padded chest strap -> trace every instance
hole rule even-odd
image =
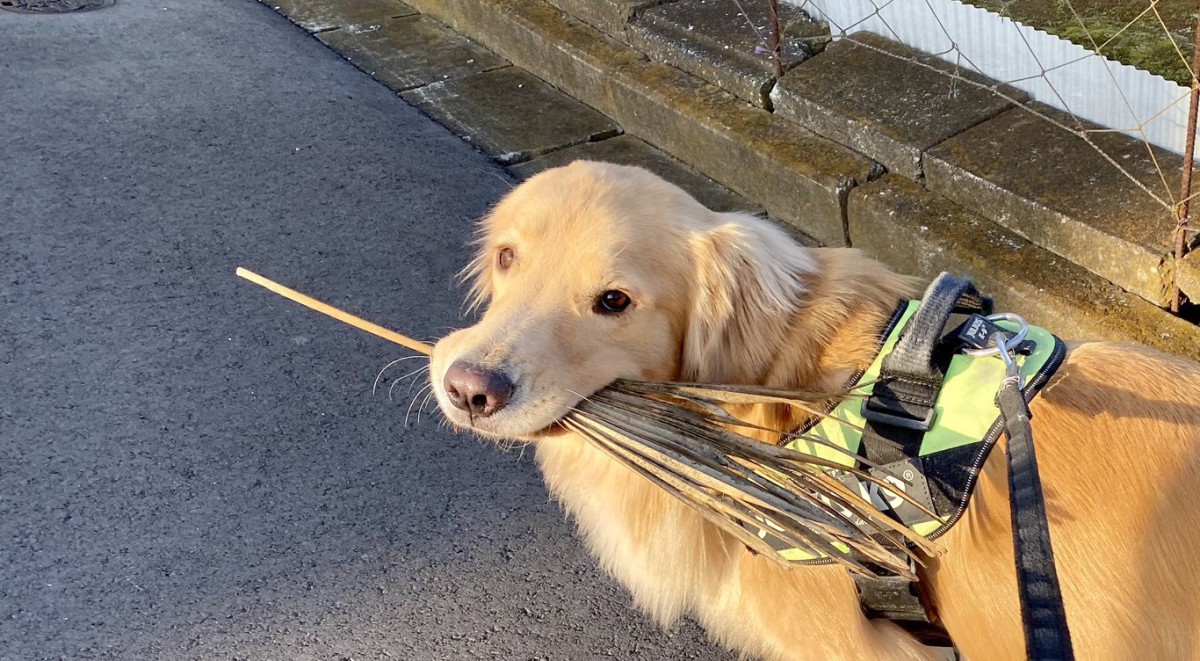
[[[946,330],[958,326],[950,320],[956,313],[991,313],[991,301],[981,296],[967,280],[943,273],[932,283],[892,353],[882,360],[879,378],[861,411],[866,423],[862,439],[862,452],[878,465],[918,456],[923,435],[933,426],[935,410],[949,358],[936,353],[952,343],[942,342]],[[1072,660],[1073,652],[1055,568],[1024,393],[1020,389],[1021,375],[1013,357],[1004,359],[1009,371],[996,398],[1008,438],[1008,464],[1011,493],[1011,512],[1022,616],[1029,658],[1037,660]],[[920,586],[894,576],[856,577],[861,605],[868,616],[887,616],[920,638],[937,619],[920,596]],[[1003,356],[1011,356],[1012,345],[999,347]],[[1061,344],[1055,339],[1055,354],[1061,362]]]
[[[943,273],[926,290],[918,310],[909,321],[891,354],[885,357],[871,395],[862,405],[862,414],[866,421],[862,438],[862,453],[874,463],[884,465],[918,455],[923,435],[933,426],[934,408],[941,390],[950,356],[935,355],[947,328],[954,328],[951,318],[957,315],[991,314],[992,300],[982,297],[969,280]],[[875,577],[854,577],[863,611],[870,617],[886,617],[928,643],[944,643],[948,638],[921,592],[923,587],[900,577],[883,574]]]

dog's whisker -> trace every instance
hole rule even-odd
[[[430,411],[436,411],[440,410],[436,402],[431,400],[434,394],[435,394],[432,388],[430,392],[422,403],[420,407],[423,411],[427,405],[432,404]]]
[[[392,381],[393,382],[389,385],[388,394],[389,401],[392,401],[393,392],[395,387],[405,379],[411,376],[414,376],[428,370],[428,365],[417,370]],[[412,385],[417,382],[417,378],[409,382],[409,383],[407,392],[411,392]]]
[[[419,378],[413,378],[409,383],[406,389],[406,394],[411,394],[413,386],[418,382],[419,382]],[[426,369],[425,372],[428,373],[428,369]]]
[[[432,384],[428,384],[418,391],[417,395],[412,398],[405,415],[404,421],[404,425],[407,429],[409,422],[409,418],[412,412],[413,406],[425,391],[428,387],[432,393]]]
[[[510,452],[515,449],[520,448],[522,457],[524,452],[524,450],[532,443],[528,441],[517,439],[505,439],[496,444],[506,453]],[[520,455],[517,460],[520,461]]]
[[[434,391],[431,386],[428,393],[425,398],[417,408],[417,417],[416,419],[418,427],[421,422],[421,417],[425,407],[434,395]]]
[[[499,174],[495,172],[492,172],[493,176],[508,186],[509,190],[512,190],[516,188],[516,184],[508,179]]]
[[[402,381],[429,371],[430,367],[428,364],[419,368],[397,378],[393,381]],[[410,387],[417,380],[415,379],[410,383]]]
[[[435,406],[434,411],[438,415],[436,423],[439,429],[453,429],[453,427],[449,420],[441,411],[440,407]]]
[[[567,389],[567,392],[579,398],[580,402],[579,403],[591,401],[591,397],[583,395],[571,389]],[[572,410],[576,410],[574,406],[571,406]]]
[[[399,380],[395,380],[389,385],[388,392],[388,397],[389,401],[393,401],[393,392],[395,387],[399,382]]]
[[[428,360],[428,356],[419,355],[417,356],[407,356],[394,360],[390,362],[382,368],[375,378],[372,387],[372,394],[374,397],[378,385],[384,373],[393,366],[403,361],[415,359],[424,359]]]

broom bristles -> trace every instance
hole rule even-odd
[[[606,446],[621,446],[628,454],[617,453],[626,465],[637,459],[641,469],[668,473],[680,480],[671,491],[678,498],[695,501],[720,515],[713,523],[738,537],[743,530],[765,530],[794,548],[838,562],[858,573],[871,573],[855,556],[895,573],[911,577],[910,561],[921,562],[917,550],[930,554],[938,552],[931,543],[889,517],[825,473],[826,469],[838,469],[874,483],[919,507],[904,491],[863,470],[800,452],[755,441],[711,423],[711,416],[670,400],[677,385],[618,381],[579,404],[566,419],[583,422],[572,427],[594,443],[602,428]],[[721,507],[713,507],[713,494],[722,496]],[[733,391],[734,386],[723,386],[723,390]]]

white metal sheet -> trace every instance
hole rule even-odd
[[[1070,42],[988,11],[953,0],[790,0],[796,5],[827,23],[836,39],[859,31],[874,32],[1025,91],[1036,100],[1102,126],[1116,129],[1177,153],[1183,153],[1188,111],[1188,88],[1151,73],[1109,59]]]

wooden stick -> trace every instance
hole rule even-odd
[[[349,324],[364,331],[423,354],[430,355],[432,351],[432,345],[412,339],[324,303],[284,286],[239,266],[235,272],[237,276],[241,277],[309,308]]]

